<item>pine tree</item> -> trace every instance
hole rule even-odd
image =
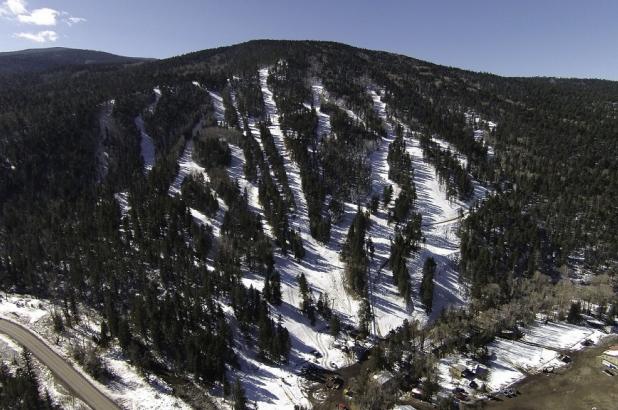
[[[433,296],[433,290],[434,286],[433,282],[434,276],[436,269],[436,265],[435,261],[433,257],[429,257],[424,261],[423,272],[423,277],[421,285],[420,293],[421,301],[425,307],[425,309],[429,314],[432,310]]]
[[[270,282],[271,287],[272,303],[275,305],[281,305],[282,300],[281,285],[281,281],[279,272],[275,270],[272,274]]]
[[[232,392],[233,410],[247,410],[247,401],[244,390],[241,385],[240,380],[237,378],[233,387]]]
[[[567,318],[567,322],[574,324],[577,324],[581,322],[581,304],[578,302],[573,302],[570,307],[569,312]]]
[[[332,336],[337,337],[339,333],[341,330],[341,325],[339,317],[335,314],[332,314],[329,323],[329,329]]]

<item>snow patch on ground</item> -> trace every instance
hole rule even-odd
[[[590,339],[596,343],[606,334],[598,330],[561,322],[550,322],[546,324],[537,321],[536,324],[526,330],[525,334],[522,341],[557,350],[579,350],[583,348],[581,341],[585,339]]]
[[[456,387],[461,387],[472,395],[479,393],[468,385],[473,380],[480,386],[485,384],[489,392],[496,392],[508,387],[529,375],[538,373],[546,369],[555,369],[566,365],[560,358],[560,352],[580,350],[584,348],[582,342],[586,339],[590,339],[596,343],[606,335],[598,330],[561,322],[549,323],[537,322],[531,326],[524,329],[524,337],[519,340],[509,340],[497,338],[487,346],[490,357],[487,367],[488,373],[485,381],[473,373],[480,363],[458,355],[452,355],[440,360],[437,366],[441,387],[450,391]],[[471,372],[464,377],[454,377],[452,371],[455,365],[462,365]]]

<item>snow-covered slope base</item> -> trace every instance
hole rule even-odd
[[[476,361],[459,356],[449,356],[439,361],[438,368],[441,387],[448,391],[460,386],[471,395],[481,397],[476,389],[470,388],[469,384],[473,380],[480,386],[485,385],[488,392],[495,392],[505,388],[523,379],[526,375],[538,373],[544,370],[561,367],[567,364],[559,359],[561,351],[572,351],[584,349],[583,340],[588,339],[596,343],[606,335],[599,330],[566,323],[549,323],[537,322],[532,326],[524,330],[524,337],[520,340],[509,340],[498,338],[488,346],[490,358],[488,366],[481,365]],[[487,377],[459,377],[452,373],[455,365],[462,365],[474,374],[478,366],[487,369]]]

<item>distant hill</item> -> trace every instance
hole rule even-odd
[[[0,74],[6,74],[22,72],[32,72],[43,71],[64,66],[68,66],[98,64],[112,64],[133,63],[152,60],[153,59],[120,56],[109,53],[98,51],[57,47],[51,48],[29,49],[18,51],[0,53]]]

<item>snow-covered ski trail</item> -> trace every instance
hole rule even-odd
[[[425,317],[413,297],[410,305],[399,295],[399,291],[393,282],[393,274],[386,264],[390,255],[390,247],[394,228],[394,224],[389,224],[387,211],[381,207],[376,214],[371,215],[371,222],[367,235],[372,240],[375,250],[374,257],[371,261],[369,276],[369,292],[375,318],[376,329],[373,329],[377,336],[383,336],[391,330],[401,325],[404,319],[412,318],[425,322]],[[389,146],[395,139],[395,132],[393,124],[388,117],[386,107],[379,90],[368,90],[374,105],[374,110],[382,122],[387,135],[381,139],[377,149],[370,154],[371,172],[371,191],[373,195],[382,196],[384,186],[393,185],[393,200],[399,195],[400,187],[388,177],[390,167],[387,160]]]
[[[144,173],[149,173],[153,168],[155,161],[155,148],[153,139],[146,131],[144,121],[141,114],[136,117],[134,121],[137,128],[140,133],[140,142],[141,154],[144,164]],[[161,91],[159,87],[155,87],[153,91],[155,98],[154,102],[147,107],[146,111],[152,114],[155,110],[161,96]]]
[[[306,254],[302,260],[296,260],[290,255],[282,255],[278,250],[275,254],[276,266],[281,274],[283,305],[277,309],[282,315],[286,327],[293,336],[293,347],[301,352],[305,360],[310,357],[309,352],[315,348],[323,355],[317,362],[327,368],[332,360],[339,367],[347,364],[347,360],[341,351],[332,348],[333,337],[324,333],[324,325],[318,321],[315,327],[310,326],[307,319],[298,310],[300,299],[298,295],[297,277],[303,272],[312,288],[316,300],[319,293],[328,293],[333,309],[343,321],[352,324],[357,324],[356,314],[359,302],[348,297],[343,282],[343,265],[339,258],[339,251],[348,230],[334,224],[331,229],[331,240],[328,245],[320,243],[311,236],[306,201],[301,184],[300,170],[291,158],[284,141],[284,137],[279,125],[279,115],[272,93],[267,84],[268,68],[259,70],[260,83],[267,115],[271,122],[269,129],[274,139],[276,147],[283,158],[288,181],[296,203],[296,208],[289,222],[292,229],[299,231],[302,238]],[[354,207],[347,203],[343,225],[351,223],[354,213]]]
[[[414,289],[418,292],[422,279],[422,266],[427,258],[433,257],[438,266],[434,280],[434,291],[432,311],[429,317],[430,321],[435,320],[444,308],[462,306],[466,304],[468,300],[465,287],[460,280],[457,265],[459,256],[460,240],[457,231],[461,220],[460,215],[466,214],[470,206],[477,200],[483,199],[489,191],[474,180],[474,193],[472,199],[466,202],[455,199],[447,200],[445,187],[440,184],[434,166],[424,161],[418,135],[406,129],[406,148],[411,157],[414,170],[414,179],[417,195],[416,205],[423,218],[422,229],[425,242],[419,253],[410,258],[409,270],[412,274]],[[459,158],[463,158],[457,151],[453,151]]]
[[[220,126],[223,126],[225,122],[225,107],[223,101],[222,96],[218,93],[209,90],[207,91],[210,96],[213,103],[215,115],[217,122]]]
[[[313,84],[312,87],[312,102],[318,116],[318,120],[317,133],[318,139],[320,139],[330,135],[331,131],[330,116],[326,114],[321,111],[321,101],[325,94],[324,87],[319,84]]]

